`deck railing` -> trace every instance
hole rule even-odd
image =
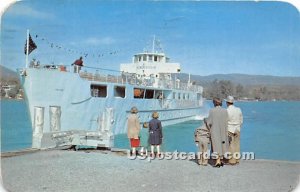
[[[138,75],[133,73],[125,73],[121,71],[106,69],[101,68],[87,67],[83,66],[80,70],[73,66],[55,65],[41,65],[37,66],[33,66],[32,68],[41,69],[53,70],[57,70],[63,72],[78,73],[81,78],[91,81],[105,82],[109,83],[130,84],[140,86],[151,87],[165,89],[174,89],[181,90],[198,92],[202,93],[203,89],[201,86],[190,84],[192,83],[182,82],[178,79],[151,78],[142,77],[138,77]]]

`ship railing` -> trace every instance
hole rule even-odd
[[[91,81],[107,82],[114,83],[125,83],[123,82],[122,82],[122,78],[120,74],[120,71],[114,70],[106,69],[91,67],[82,67],[80,72],[79,73],[80,77],[88,80]]]
[[[193,85],[190,83],[181,82],[177,80],[170,79],[148,78],[142,76],[138,77],[138,75],[134,73],[126,73],[121,71],[101,68],[83,66],[79,72],[74,66],[68,65],[42,65],[38,64],[40,65],[30,67],[33,68],[40,69],[55,70],[63,72],[79,73],[80,77],[87,80],[91,81],[95,81],[111,83],[129,84],[134,85],[141,86],[158,88],[165,89],[172,89],[190,91],[198,92],[202,92],[203,88],[197,85]]]
[[[159,80],[158,85],[159,88],[163,88],[172,89],[188,91],[200,92],[201,94],[203,91],[203,87],[198,85],[194,85],[190,83],[187,83],[174,80]]]

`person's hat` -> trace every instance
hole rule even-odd
[[[143,124],[143,128],[148,128],[149,127],[149,123],[148,122],[144,122]]]
[[[131,113],[138,113],[138,109],[136,107],[132,107],[131,109]]]
[[[158,112],[153,112],[152,117],[157,119],[159,116]]]
[[[217,97],[213,98],[213,102],[219,104],[223,103],[222,102],[220,98],[215,98]]]
[[[234,97],[232,96],[228,96],[226,100],[224,100],[228,103],[234,103]]]

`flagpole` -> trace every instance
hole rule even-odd
[[[28,68],[28,62],[29,48],[29,29],[27,29],[27,35],[26,48],[26,68]]]

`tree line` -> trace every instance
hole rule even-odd
[[[277,85],[249,85],[235,84],[228,80],[219,80],[215,79],[215,80],[204,85],[204,97],[208,99],[212,99],[214,97],[218,97],[222,99],[226,98],[229,94],[240,100],[300,100],[300,86],[293,86],[285,85],[287,86]]]

